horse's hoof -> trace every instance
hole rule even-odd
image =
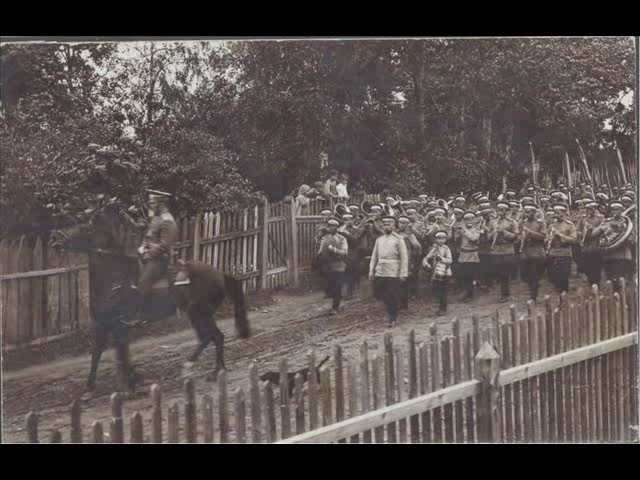
[[[90,400],[95,397],[95,393],[93,389],[89,390],[87,390],[81,394],[80,399],[81,401],[85,402]]]

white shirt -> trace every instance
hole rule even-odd
[[[347,185],[342,183],[338,183],[337,188],[337,192],[339,197],[348,197],[347,186]]]

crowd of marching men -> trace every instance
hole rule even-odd
[[[333,299],[331,314],[338,314],[344,285],[347,299],[353,296],[365,271],[373,282],[374,296],[386,305],[390,327],[396,324],[399,309],[409,309],[409,300],[417,298],[419,282],[426,282],[438,307],[437,315],[446,315],[448,290],[452,287],[463,292],[460,301],[472,303],[480,285],[491,287],[496,280],[500,286],[499,302],[509,302],[512,279],[519,276],[528,283],[530,299],[537,301],[540,280],[545,273],[559,294],[568,291],[572,262],[576,262],[578,274],[584,274],[589,285],[600,284],[603,271],[617,290],[620,276],[630,280],[634,273],[636,248],[635,217],[636,196],[631,185],[610,189],[606,184],[595,188],[585,183],[572,188],[560,184],[551,191],[532,186],[526,187],[519,195],[513,190],[507,190],[493,201],[481,191],[469,196],[453,195],[444,200],[427,194],[405,201],[394,195],[387,196],[385,203],[340,204],[321,212],[323,219],[316,232],[317,254],[315,265],[324,275],[327,295]]]

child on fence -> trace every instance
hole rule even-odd
[[[433,294],[439,303],[438,316],[445,315],[447,307],[447,284],[452,275],[451,267],[452,261],[452,255],[450,249],[446,244],[447,236],[447,231],[440,230],[434,234],[435,243],[427,255],[423,258],[423,267],[431,271],[431,281]]]

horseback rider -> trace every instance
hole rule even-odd
[[[169,211],[166,203],[171,194],[154,190],[147,190],[148,195],[149,215],[151,220],[141,246],[138,250],[141,266],[141,273],[138,286],[141,296],[141,317],[142,322],[150,320],[150,313],[151,293],[153,285],[167,275],[172,253],[172,247],[178,238],[178,226],[173,216]]]

